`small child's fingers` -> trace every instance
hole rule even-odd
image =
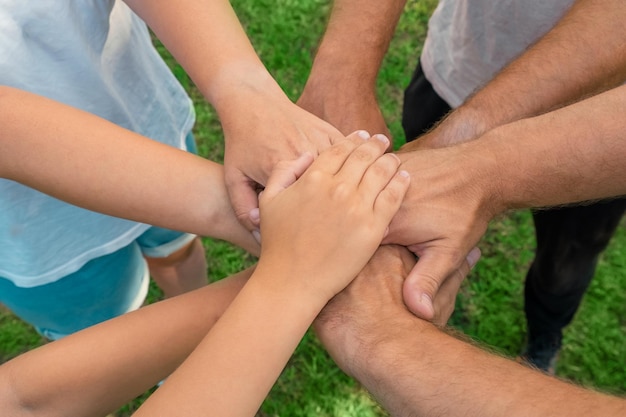
[[[397,172],[389,182],[377,196],[374,205],[374,212],[377,218],[379,218],[388,225],[393,217],[400,207],[406,193],[409,187],[410,181],[410,177],[407,171],[402,170]]]
[[[320,153],[312,167],[312,169],[335,175],[342,167],[346,160],[356,147],[366,142],[370,136],[366,131],[357,131],[345,137],[346,139],[336,143],[329,148]]]
[[[272,199],[276,195],[294,183],[305,171],[309,167],[313,161],[313,156],[309,153],[305,153],[296,159],[289,161],[281,161],[275,166],[268,180],[267,185],[259,199],[262,200]]]
[[[375,135],[369,140],[356,147],[347,158],[341,169],[337,174],[337,178],[342,181],[357,186],[360,184],[365,174],[370,168],[385,152],[389,144],[389,140],[383,135]]]
[[[379,194],[388,184],[397,172],[400,165],[400,159],[395,155],[391,153],[387,153],[380,157],[368,167],[358,187],[363,197],[363,204],[373,208],[374,204]]]

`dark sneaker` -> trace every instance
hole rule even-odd
[[[543,335],[533,340],[529,340],[521,355],[519,356],[518,361],[539,369],[551,375],[555,375],[555,368],[562,342],[562,334],[551,334],[549,335]]]

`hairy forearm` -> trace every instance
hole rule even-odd
[[[495,127],[514,121],[543,113],[617,86],[626,80],[626,43],[622,42],[626,34],[626,27],[623,23],[626,18],[626,9],[621,0],[578,0],[552,30],[506,67],[492,80],[447,117],[435,132],[447,144],[465,141],[475,138]]]
[[[469,223],[458,221],[459,230],[450,228],[449,223],[441,224],[455,237],[464,236],[468,224],[470,229],[480,229],[498,214],[511,209],[546,207],[626,195],[626,120],[622,117],[626,109],[626,86],[621,86],[590,98],[543,115],[518,121],[501,126],[472,141],[439,149],[399,152],[404,168],[415,178],[420,178],[412,184],[429,183],[430,188],[412,186],[406,196],[402,207],[392,225],[390,235],[396,234],[406,228],[412,214],[428,212],[431,206],[439,207],[438,215],[457,219],[460,207]],[[416,230],[422,234],[430,224]]]
[[[364,86],[373,87],[382,61],[386,53],[405,4],[407,0],[362,1],[353,0],[335,0],[329,22],[315,59],[313,73],[318,72],[318,67],[328,69],[332,71],[321,71],[326,76],[340,76],[355,83],[360,83]]]
[[[252,271],[248,270],[237,275],[195,291],[152,305],[85,330],[22,355],[0,367],[0,407],[7,415],[16,416],[26,415],[31,416],[84,416],[103,415],[114,410],[151,387],[174,371],[198,344],[217,320],[243,285]]]
[[[500,200],[499,211],[513,208],[542,207],[626,195],[626,122],[623,115],[626,110],[626,87],[619,87],[575,104],[541,116],[505,125],[490,132],[483,137],[467,144],[468,157],[470,161],[482,161],[489,162],[489,158],[480,159],[480,155],[491,155],[494,159],[488,165],[493,169],[492,175],[483,176],[484,181],[495,181],[496,187],[489,187],[494,194],[484,198]]]
[[[223,180],[223,170],[220,165],[183,151],[153,141],[87,113],[35,95],[7,87],[0,87],[0,123],[3,127],[0,133],[0,177],[16,181],[73,204],[92,210],[115,216],[231,241],[256,252],[254,241],[239,224],[229,204]]]
[[[486,352],[470,344],[461,341],[406,313],[394,325],[397,331],[391,332],[377,343],[368,354],[368,360],[356,376],[393,416],[465,417],[474,416],[488,417],[503,416],[597,416],[622,415],[626,410],[626,401],[574,386],[525,367],[512,361]]]
[[[349,0],[336,0],[334,4],[327,28],[316,55],[309,78],[299,100],[298,105],[329,122],[343,133],[348,134],[358,129],[365,129],[373,133],[389,133],[384,119],[377,102],[376,91],[376,81],[378,74],[406,0],[365,1]]]

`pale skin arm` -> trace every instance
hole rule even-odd
[[[0,366],[0,407],[6,415],[17,417],[26,416],[102,416],[115,410],[152,387],[165,378],[188,356],[212,327],[246,281],[253,270],[247,270],[231,277],[189,293],[154,304],[87,329],[24,354]]]
[[[261,221],[263,244],[259,265],[248,283],[201,344],[152,397],[148,399],[135,415],[190,415],[253,416],[256,412],[311,322],[330,298],[349,283],[376,249],[408,185],[408,178],[397,172],[398,162],[392,155],[383,155],[388,143],[373,138],[367,142],[353,134],[349,139],[324,152],[296,182],[288,188],[311,162],[311,154],[299,159],[290,165],[280,164],[261,198]]]
[[[250,230],[258,228],[258,219],[249,218],[251,210],[258,207],[256,184],[265,185],[270,173],[277,162],[296,158],[306,151],[314,155],[345,137],[329,124],[292,103],[266,69],[255,52],[229,2],[225,0],[186,0],[173,2],[166,0],[126,0],[127,4],[144,19],[159,38],[186,70],[207,100],[217,109],[225,135],[225,178],[233,207],[240,221]]]
[[[405,301],[411,310],[422,317],[429,319],[435,314],[429,303],[436,295],[443,280],[465,260],[465,256],[478,242],[492,218],[506,210],[523,208],[551,206],[626,195],[626,121],[623,116],[626,111],[626,87],[621,86],[583,101],[543,115],[507,124],[492,130],[476,140],[445,148],[399,153],[404,169],[410,172],[414,180],[401,208],[390,227],[389,241],[406,245],[421,258],[412,274],[420,279],[404,283]]]
[[[404,278],[412,267],[403,248],[383,246],[355,280],[326,306],[316,323],[316,329],[322,341],[340,367],[364,385],[393,417],[414,416],[445,417],[552,416],[558,417],[615,416],[626,414],[626,400],[609,396],[575,386],[495,355],[455,338],[411,314],[402,303],[402,287]]]
[[[239,223],[229,203],[221,165],[183,151],[164,145],[122,128],[93,115],[33,94],[7,87],[0,87],[0,124],[3,128],[0,134],[0,177],[16,181],[70,203],[92,210],[115,216],[225,240],[238,245],[257,255],[260,249],[252,237]]]
[[[358,129],[365,129],[375,133],[390,135],[377,101],[376,92],[376,81],[381,64],[386,53],[405,4],[407,0],[362,1],[354,0],[335,0],[327,28],[316,54],[312,69],[302,94],[297,104],[327,121],[345,134]]]

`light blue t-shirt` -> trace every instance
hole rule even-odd
[[[26,90],[90,112],[119,125],[166,144],[185,150],[185,137],[194,125],[194,115],[191,100],[153,47],[147,26],[120,0],[66,0],[44,1],[0,0],[0,84]],[[67,204],[9,180],[0,179],[0,277],[8,278],[18,286],[31,287],[53,282],[77,270],[91,259],[111,253],[127,245],[145,231],[149,226],[99,214]],[[132,170],[133,166],[120,166],[120,169]]]

